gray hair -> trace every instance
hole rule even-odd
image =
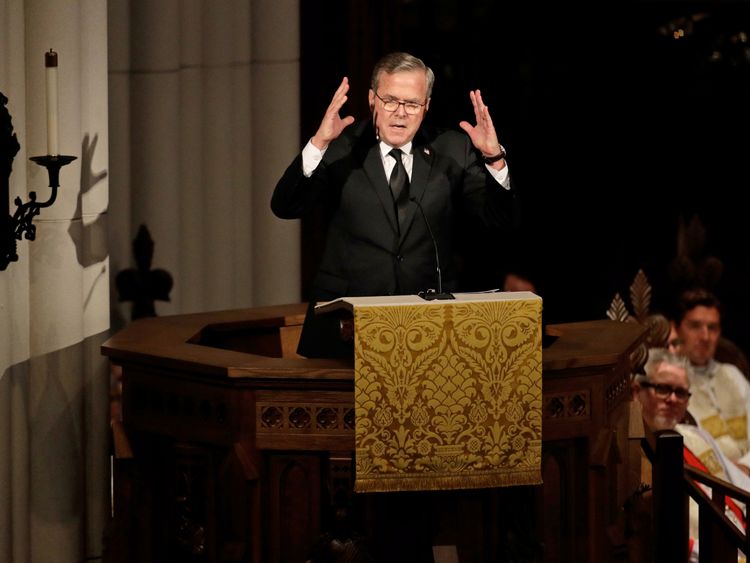
[[[414,56],[404,52],[396,52],[385,55],[377,62],[373,70],[371,81],[371,89],[377,93],[380,77],[382,73],[390,74],[409,71],[420,70],[425,72],[427,84],[427,98],[430,98],[434,83],[435,77],[433,71],[420,59]]]
[[[648,354],[648,358],[644,366],[644,370],[645,374],[638,374],[635,380],[639,382],[651,378],[657,371],[659,365],[665,363],[669,364],[682,369],[686,372],[688,388],[690,384],[690,377],[691,365],[686,357],[676,355],[664,348],[650,348]]]

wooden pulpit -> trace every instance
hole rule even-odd
[[[103,353],[122,368],[122,421],[133,457],[115,462],[115,531],[124,537],[122,561],[155,562],[170,561],[272,563],[303,563],[316,540],[326,531],[358,532],[369,537],[377,561],[432,562],[432,546],[455,545],[461,563],[518,560],[599,562],[614,560],[624,547],[621,507],[639,475],[628,463],[629,376],[635,351],[646,339],[642,325],[604,320],[548,326],[546,330],[556,340],[542,350],[542,485],[430,492],[354,493],[354,381],[352,360],[303,359],[294,353],[306,307],[302,304],[136,320],[103,344]]]

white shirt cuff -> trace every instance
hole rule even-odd
[[[506,166],[500,170],[497,170],[489,165],[485,165],[487,169],[495,180],[501,185],[504,189],[509,190],[511,189],[510,183],[509,172],[509,168],[506,162]]]
[[[323,156],[325,153],[325,149],[321,150],[316,147],[312,143],[310,139],[302,151],[302,167],[304,176],[309,178],[313,173],[322,160]]]

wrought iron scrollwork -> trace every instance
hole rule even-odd
[[[33,191],[29,193],[29,201],[24,204],[19,196],[14,201],[17,208],[14,214],[10,217],[9,204],[10,185],[9,180],[12,169],[13,160],[20,149],[20,145],[14,132],[10,114],[7,109],[8,98],[0,92],[0,270],[5,270],[10,263],[18,260],[16,241],[24,239],[32,241],[36,239],[36,228],[33,224],[34,218],[39,215],[41,209],[52,205],[56,201],[60,169],[78,157],[67,155],[51,155],[30,157],[30,160],[47,169],[51,191],[50,197],[44,202],[37,201],[37,194]]]

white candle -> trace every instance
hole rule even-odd
[[[46,98],[47,120],[47,139],[48,155],[58,156],[58,80],[57,75],[58,57],[56,52],[51,49],[45,55],[46,79]]]

